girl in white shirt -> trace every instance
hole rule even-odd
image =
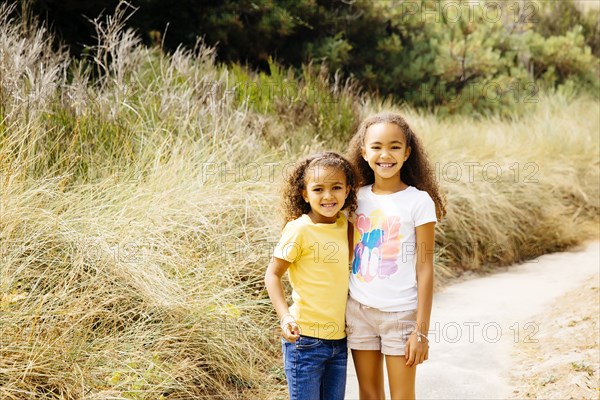
[[[361,188],[358,192],[358,207],[352,218],[354,225],[354,255],[346,314],[348,346],[351,350],[358,378],[360,400],[384,399],[383,359],[386,361],[391,399],[415,399],[415,384],[416,366],[428,358],[428,337],[433,288],[434,231],[436,220],[445,214],[444,200],[438,188],[433,171],[421,144],[404,119],[396,113],[380,113],[364,120],[351,141],[348,156],[358,169]]]

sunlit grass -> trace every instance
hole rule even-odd
[[[277,69],[274,77],[214,64],[214,50],[199,44],[195,50],[166,55],[138,44],[134,36],[121,30],[118,19],[101,31],[99,48],[91,51],[96,57],[73,63],[64,53],[52,51],[43,31],[24,36],[19,26],[6,20],[6,8],[0,11],[0,174],[0,398],[5,399],[121,398],[136,399],[275,399],[285,392],[275,317],[261,280],[281,225],[277,208],[280,179],[287,165],[308,153],[332,147],[341,151],[361,117],[391,104],[357,92],[350,82],[328,84],[322,73],[306,68],[302,76]],[[448,199],[448,217],[438,226],[436,272],[443,280],[463,270],[486,270],[570,246],[598,234],[599,102],[554,94],[528,106],[526,116],[511,120],[462,118],[444,119],[408,108],[400,109],[423,140]],[[268,97],[247,96],[249,85],[273,85],[275,81],[298,90]]]

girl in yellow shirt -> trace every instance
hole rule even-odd
[[[348,290],[350,252],[348,239],[352,229],[341,209],[352,213],[356,208],[356,177],[352,165],[339,154],[327,152],[306,159],[297,164],[287,179],[284,192],[284,206],[286,217],[286,224],[265,275],[265,282],[270,298],[281,321],[284,365],[291,400],[343,400],[345,392],[347,357],[345,322],[345,312]],[[293,291],[292,296],[293,305],[288,307],[280,279],[287,270]]]

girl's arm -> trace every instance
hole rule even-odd
[[[348,238],[349,254],[349,265],[351,266],[353,261],[354,245],[353,241],[354,239],[354,228],[352,223],[348,221],[348,228],[347,234]]]
[[[433,278],[434,245],[435,223],[431,222],[416,227],[416,273],[418,297],[417,314],[416,319],[417,327],[417,331],[410,336],[407,346],[405,355],[408,367],[419,364],[428,359],[428,353],[429,345],[426,336],[429,329],[433,292]]]
[[[270,298],[280,320],[284,338],[293,343],[299,338],[300,333],[300,329],[297,325],[294,317],[290,314],[288,306],[281,281],[281,278],[289,267],[291,263],[285,260],[274,257],[273,256],[266,271],[264,280]]]

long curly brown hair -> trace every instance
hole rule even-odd
[[[363,157],[362,150],[365,145],[366,132],[370,126],[379,123],[387,123],[396,124],[404,133],[407,145],[412,149],[408,158],[403,164],[400,173],[400,179],[406,184],[427,192],[435,203],[437,219],[441,219],[446,215],[445,198],[439,189],[435,176],[435,172],[420,141],[403,117],[396,113],[382,112],[366,118],[360,125],[350,142],[346,156],[358,170],[359,182],[360,187],[374,183],[375,179],[374,173],[368,163]]]
[[[346,183],[350,190],[342,208],[350,213],[356,210],[357,206],[356,192],[358,185],[356,170],[350,162],[340,155],[334,152],[323,152],[306,158],[297,163],[286,178],[283,190],[283,197],[282,206],[284,217],[284,224],[298,218],[303,214],[307,214],[311,209],[310,203],[305,202],[302,191],[306,189],[306,171],[316,167],[328,167],[336,169],[343,172],[346,178]]]

